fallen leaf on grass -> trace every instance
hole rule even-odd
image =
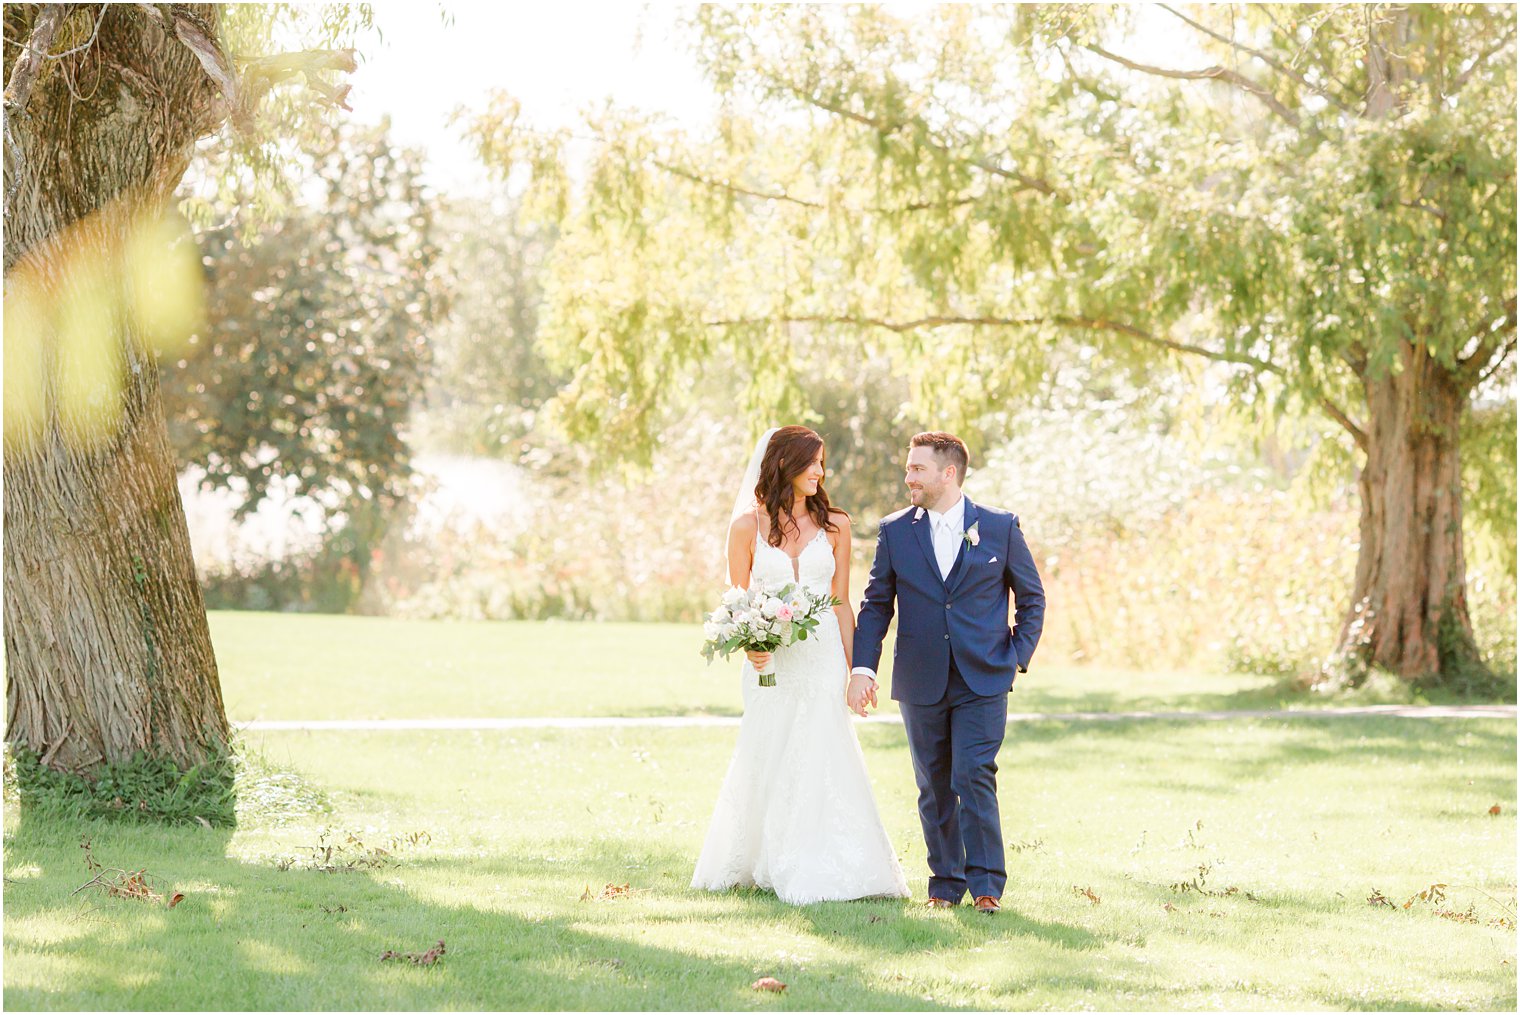
[[[87,868],[94,876],[70,894],[76,894],[91,888],[102,888],[109,897],[135,899],[139,901],[164,902],[168,908],[172,908],[184,899],[183,893],[173,893],[173,898],[167,898],[151,886],[147,869],[132,871],[102,865],[93,856],[91,841],[88,837],[82,837],[81,846]]]
[[[642,889],[633,889],[629,883],[619,884],[607,883],[599,894],[593,894],[592,888],[588,884],[580,897],[580,901],[607,901],[615,899],[631,897]]]
[[[434,965],[445,953],[444,940],[439,940],[434,947],[424,952],[419,953],[415,952],[401,953],[391,950],[386,950],[380,957],[380,961],[408,961],[415,965]]]
[[[1470,904],[1466,911],[1460,911],[1449,909],[1437,910],[1436,915],[1441,918],[1460,923],[1476,925],[1480,922],[1474,911],[1474,906]]]
[[[1502,812],[1501,805],[1496,803],[1489,809],[1488,813],[1493,816],[1499,816]]]
[[[1169,902],[1165,902],[1162,907],[1168,914],[1176,911],[1177,907],[1173,904]]]
[[[767,976],[756,980],[750,986],[751,990],[762,991],[775,992],[779,993],[787,989],[787,984],[781,982],[772,977]]]
[[[1394,903],[1385,896],[1378,890],[1374,888],[1366,900],[1369,905],[1374,906],[1385,906],[1389,908],[1396,908]]]
[[[1445,890],[1448,886],[1444,883],[1431,884],[1427,889],[1412,896],[1402,905],[1406,911],[1418,900],[1437,905],[1446,900]]]
[[[1081,887],[1073,885],[1071,891],[1078,896],[1085,898],[1093,905],[1101,904],[1101,898],[1095,893],[1091,887]]]

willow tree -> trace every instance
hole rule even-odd
[[[943,6],[914,23],[876,7],[827,7],[704,7],[689,23],[700,62],[723,102],[710,132],[687,133],[635,112],[608,109],[575,131],[535,132],[503,96],[471,124],[482,156],[529,186],[541,212],[561,228],[542,316],[543,340],[574,377],[561,398],[561,418],[573,434],[630,452],[645,447],[686,366],[732,365],[749,376],[751,401],[783,415],[805,350],[831,340],[887,346],[915,383],[918,407],[948,421],[971,419],[1029,394],[1055,362],[1075,352],[1145,371],[1188,357],[1211,363],[1252,411],[1316,413],[1337,427],[1360,466],[1361,550],[1337,658],[1415,678],[1454,672],[1477,661],[1465,597],[1459,433],[1474,393],[1510,364],[1515,342],[1515,13],[1509,6],[1155,7],[1138,13],[1066,4],[1044,8]]]
[[[352,51],[337,48],[280,54],[263,52],[275,26],[310,22],[332,44],[368,17],[365,13],[191,4],[5,4],[4,210],[5,348],[4,562],[7,738],[51,769],[90,777],[101,763],[122,763],[137,754],[187,770],[221,755],[229,732],[166,430],[154,356],[186,338],[199,321],[200,257],[171,212],[172,197],[200,141],[227,126],[244,157],[238,178],[250,200],[262,147],[260,110],[277,114],[288,127],[343,99],[347,90],[329,77],[354,68]],[[282,87],[304,77],[299,93]]]

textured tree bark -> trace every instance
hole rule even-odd
[[[1463,672],[1485,672],[1472,630],[1467,603],[1462,518],[1460,427],[1472,380],[1434,360],[1420,341],[1404,344],[1396,367],[1381,375],[1360,367],[1368,414],[1366,462],[1359,478],[1361,501],[1360,548],[1351,604],[1336,649],[1326,667],[1327,674],[1356,683],[1372,665],[1409,680],[1450,679]],[[1364,114],[1369,120],[1390,117],[1401,109],[1401,90],[1409,78],[1410,13],[1407,6],[1394,6],[1376,30],[1368,11],[1368,89]]]
[[[1410,680],[1445,675],[1481,665],[1466,603],[1459,432],[1468,394],[1449,370],[1433,360],[1419,344],[1406,345],[1398,369],[1382,377],[1363,378],[1369,411],[1367,459],[1359,479],[1361,497],[1360,546],[1352,604],[1344,623],[1332,669],[1351,663],[1354,677],[1373,665]]]
[[[196,579],[151,353],[127,315],[117,313],[105,357],[115,357],[122,380],[118,425],[86,440],[60,407],[61,372],[73,368],[49,322],[35,328],[39,412],[34,433],[7,426],[4,468],[4,628],[7,680],[7,740],[38,753],[50,768],[86,775],[101,761],[123,761],[139,750],[191,767],[221,750],[229,735],[201,592]],[[28,292],[53,309],[84,298],[76,279],[79,263],[121,265],[123,237],[136,217],[167,205],[188,164],[195,142],[225,118],[225,98],[165,15],[165,10],[216,37],[215,5],[123,5],[69,5],[52,51],[74,48],[73,54],[42,60],[16,95],[8,88],[5,124],[5,280],[8,333],[13,302]],[[6,39],[30,39],[34,25],[58,17],[57,5],[5,5]],[[7,46],[5,72],[14,85],[16,75],[16,47]]]

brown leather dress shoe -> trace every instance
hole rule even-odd
[[[1000,903],[997,898],[990,896],[977,896],[974,901],[976,912],[992,915],[1000,911]]]
[[[956,907],[957,903],[946,899],[930,896],[925,903],[926,907],[931,908],[940,908],[947,909]]]

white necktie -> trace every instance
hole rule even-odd
[[[953,567],[956,553],[956,548],[954,540],[955,533],[953,525],[947,517],[941,515],[935,524],[935,537],[934,542],[937,563],[941,572],[942,579],[948,579],[949,574]]]

